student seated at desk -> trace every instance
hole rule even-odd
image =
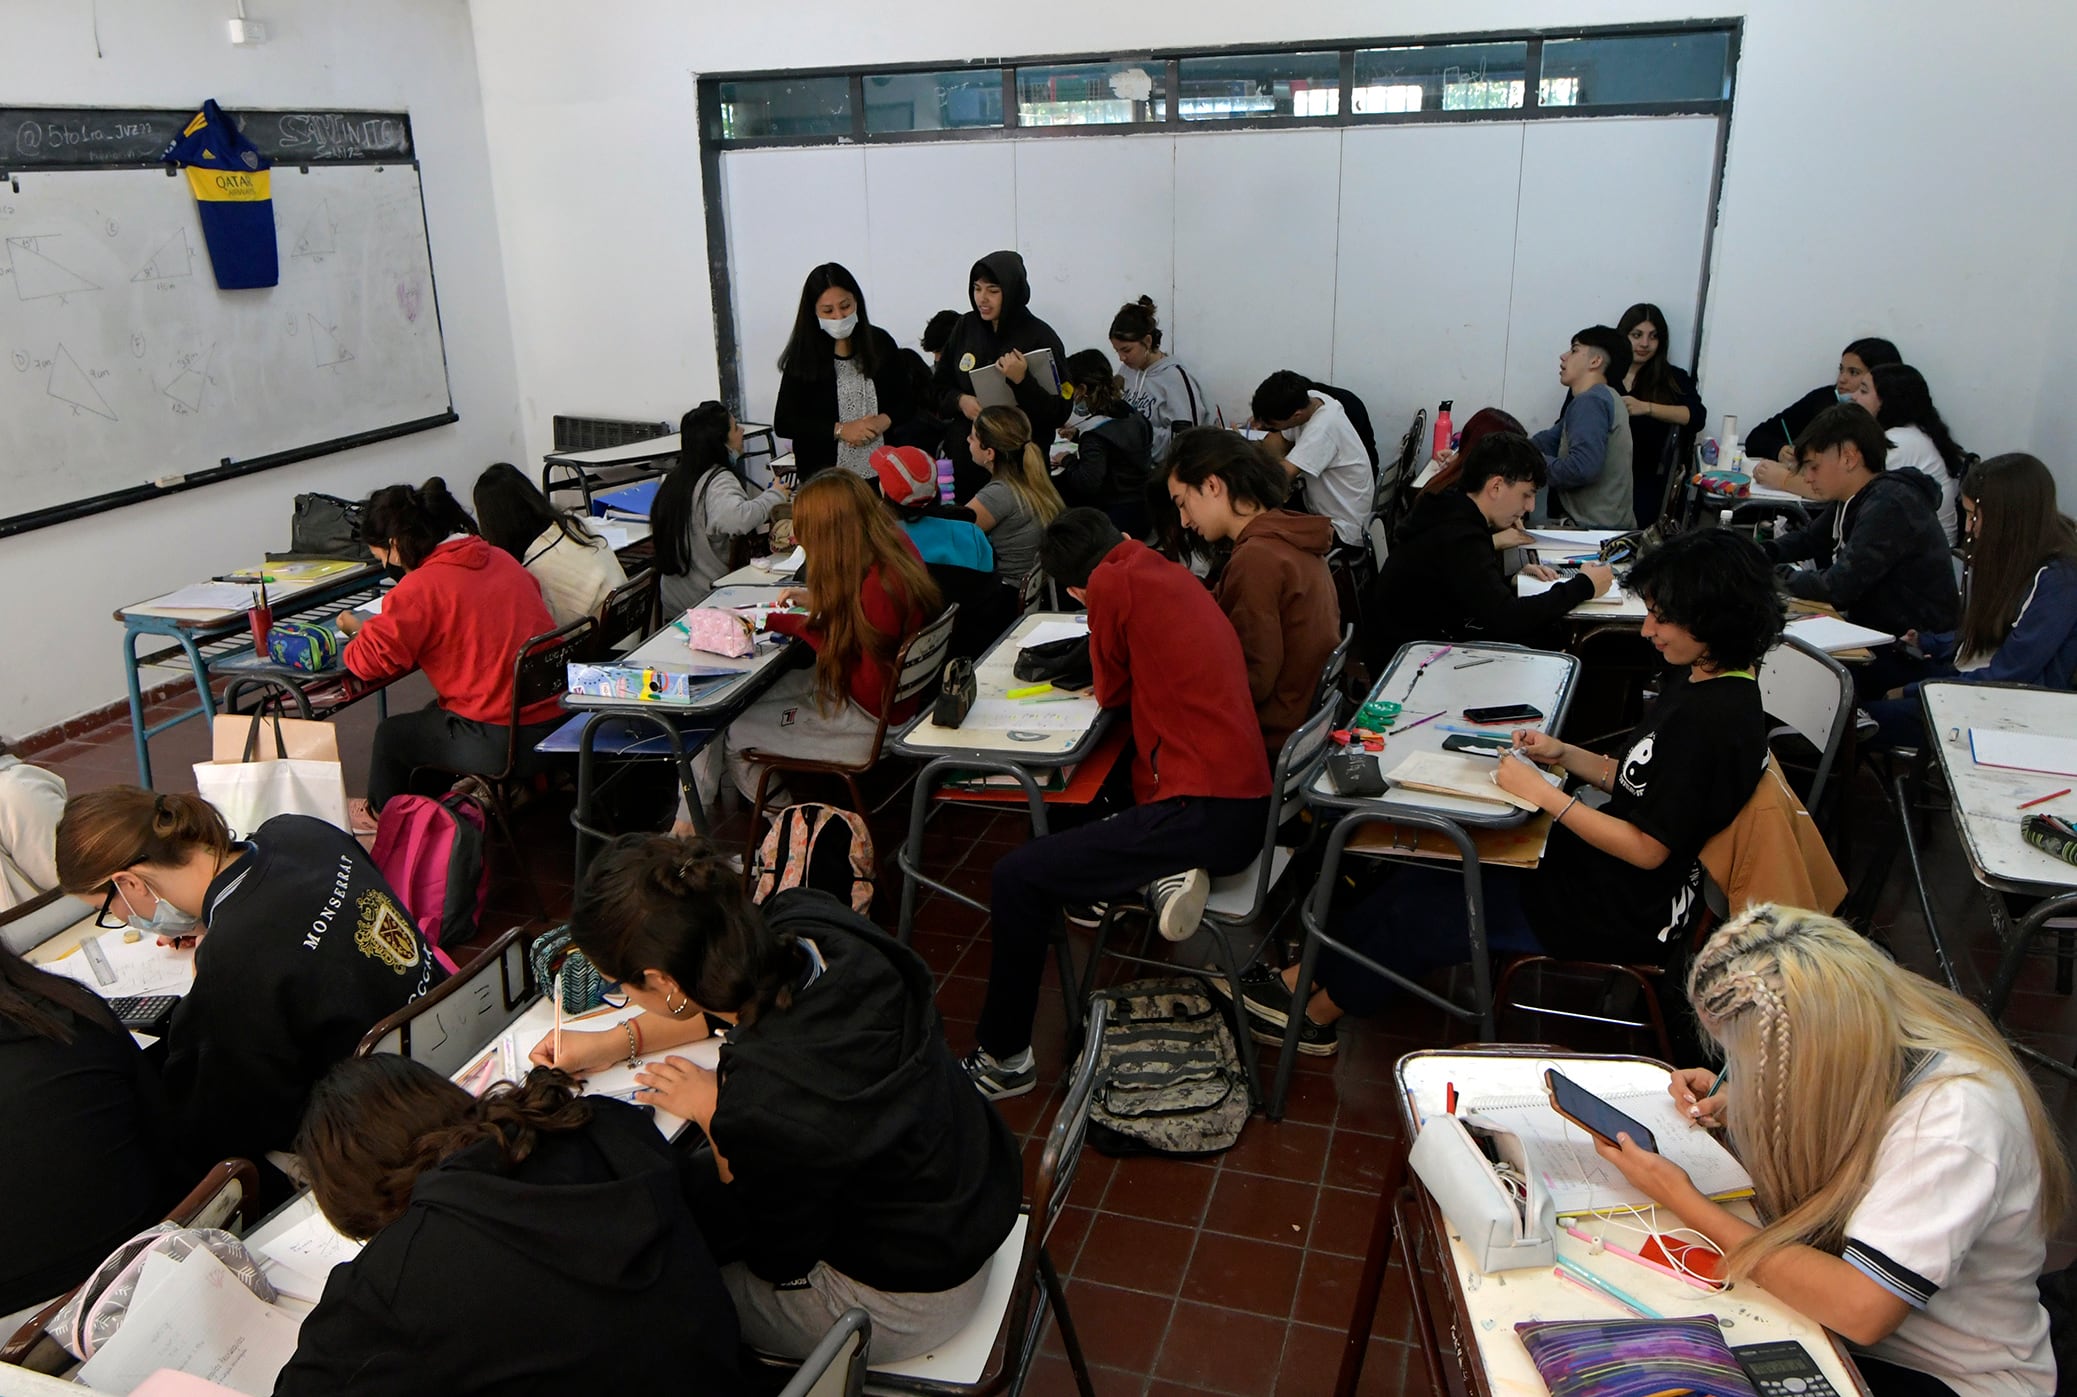
[[[1550,482],[1549,516],[1568,519],[1579,528],[1628,530],[1637,527],[1633,484],[1634,446],[1628,410],[1611,384],[1633,360],[1629,342],[1609,326],[1591,326],[1577,333],[1559,361],[1559,382],[1571,393],[1556,423],[1530,438],[1544,455]]]
[[[571,917],[574,942],[644,1013],[602,1033],[562,1032],[562,1066],[583,1072],[725,1032],[716,1073],[674,1054],[636,1075],[658,1107],[699,1124],[712,1148],[695,1162],[689,1200],[736,1303],[746,1343],[798,1360],[849,1306],[862,1305],[872,1317],[874,1360],[896,1360],[929,1351],[965,1327],[981,1300],[990,1259],[1016,1223],[1022,1178],[1019,1148],[998,1114],[975,1095],[944,1041],[931,974],[920,958],[825,893],[802,888],[779,892],[761,910],[745,894],[742,876],[709,844],[662,836],[628,835],[611,842],[592,865]],[[556,1049],[552,1034],[533,1050],[534,1061],[547,1063]]]
[[[1494,539],[1502,534],[1515,535],[1547,479],[1544,455],[1527,437],[1511,432],[1483,433],[1450,462],[1455,471],[1452,487],[1419,496],[1378,576],[1368,587],[1363,610],[1367,623],[1360,637],[1366,664],[1380,675],[1401,646],[1412,641],[1487,640],[1532,644],[1575,606],[1609,591],[1614,572],[1605,564],[1589,562],[1538,595],[1521,596],[1507,575]],[[1549,582],[1560,575],[1534,562],[1523,569],[1526,575]]]
[[[217,1160],[239,1156],[259,1163],[269,1150],[289,1151],[310,1089],[376,1022],[425,994],[444,977],[424,940],[357,839],[321,821],[298,815],[278,816],[236,843],[217,810],[202,798],[117,786],[73,797],[57,833],[57,865],[64,890],[99,910],[95,925],[196,942],[194,983],[174,1013],[162,1050],[178,1157],[196,1176]]]
[[[1744,450],[1754,465],[1754,477],[1761,483],[1784,489],[1773,479],[1763,477],[1758,462],[1775,462],[1793,471],[1800,463],[1795,444],[1822,410],[1851,401],[1854,391],[1865,384],[1874,368],[1904,362],[1896,346],[1887,339],[1868,337],[1852,341],[1841,353],[1833,384],[1812,390],[1790,406],[1756,424],[1749,424],[1744,440]]]
[[[1026,354],[1043,348],[1051,353],[1054,375],[1064,379],[1066,352],[1058,333],[1030,310],[1031,288],[1024,262],[1016,251],[1002,249],[975,262],[968,275],[971,311],[960,317],[938,360],[934,384],[943,418],[950,424],[944,446],[957,472],[958,494],[968,498],[986,482],[978,467],[968,459],[961,424],[973,421],[983,405],[973,394],[972,370],[991,365],[1000,369],[1011,388],[1017,406],[1026,413],[1037,439],[1048,442],[1068,415],[1068,401],[1028,371]]]
[[[994,407],[983,409],[973,422],[968,443],[972,458],[990,473],[992,479],[967,504],[978,526],[987,533],[993,550],[995,575],[1011,586],[1018,586],[1038,565],[1038,546],[1045,527],[1066,508],[1050,476],[1044,450],[1032,437],[1029,419],[1016,408]]]
[[[1536,730],[1517,731],[1513,752],[1498,758],[1498,784],[1554,816],[1548,844],[1534,873],[1482,868],[1486,939],[1492,956],[1540,952],[1563,958],[1660,964],[1700,903],[1702,846],[1738,816],[1766,770],[1768,727],[1754,669],[1782,633],[1783,606],[1767,561],[1750,541],[1725,529],[1681,533],[1639,559],[1629,579],[1649,609],[1642,633],[1669,665],[1657,702],[1615,755],[1593,753]],[[1395,868],[1375,892],[1337,918],[1335,937],[1409,979],[1468,959],[1470,946],[1462,876],[1456,869]],[[1298,969],[1249,971],[1242,981],[1251,1030],[1260,1041],[1280,1043],[1291,1012],[1304,1014],[1299,1050],[1321,1056],[1335,1051],[1335,1022],[1345,1013],[1374,1014],[1388,1004],[1395,989],[1370,971],[1331,950],[1320,959],[1318,979],[1303,998],[1295,992]],[[1552,766],[1610,795],[1598,809],[1546,781],[1529,763]]]
[[[1884,364],[1863,375],[1846,400],[1858,404],[1876,418],[1888,443],[1886,470],[1914,469],[1930,477],[1939,487],[1938,517],[1949,543],[1957,542],[1959,478],[1969,458],[1955,441],[1931,401],[1929,390],[1918,370],[1908,365]],[[1794,468],[1771,459],[1754,461],[1751,472],[1756,483],[1812,499],[1816,497],[1806,476]]]
[[[2077,686],[2077,524],[2059,510],[2054,479],[2044,462],[2026,453],[2008,453],[1972,466],[1962,486],[1961,503],[1969,555],[1969,578],[1958,631],[1907,634],[1936,666],[1926,677],[2029,685],[2066,690]],[[1869,701],[1865,708],[1879,726],[1882,746],[1920,748],[1925,740],[1922,705],[1915,682],[1894,697]]]
[[[49,771],[24,763],[0,740],[0,913],[29,901],[58,886],[53,850],[55,831],[68,795],[64,779]]]
[[[1340,399],[1315,387],[1311,381],[1291,370],[1278,370],[1263,381],[1253,393],[1251,411],[1255,426],[1268,432],[1261,445],[1281,463],[1294,483],[1302,480],[1307,510],[1328,517],[1341,544],[1362,546],[1375,497],[1376,472],[1371,453]]]
[[[1157,464],[1165,460],[1173,433],[1194,426],[1209,425],[1213,406],[1183,364],[1160,348],[1163,335],[1152,299],[1143,295],[1136,301],[1121,305],[1109,327],[1109,340],[1123,370],[1122,397],[1149,422],[1152,430],[1151,459]]]
[[[1080,350],[1067,361],[1066,378],[1073,394],[1071,415],[1058,434],[1075,448],[1062,459],[1056,482],[1062,499],[1069,507],[1092,507],[1103,511],[1128,537],[1143,538],[1151,528],[1144,495],[1154,470],[1153,427],[1123,395],[1121,379],[1113,373],[1110,361],[1100,350]]]
[[[1932,478],[1918,471],[1886,469],[1888,442],[1876,420],[1857,404],[1826,407],[1798,437],[1799,468],[1817,498],[1827,504],[1805,527],[1762,544],[1769,558],[1784,566],[1811,560],[1813,567],[1782,568],[1792,595],[1829,604],[1854,623],[1899,636],[1911,630],[1936,633],[1954,629],[1960,607],[1948,543],[1935,513],[1940,488]],[[1867,699],[1925,675],[1931,663],[1911,658],[1896,647],[1884,647],[1873,663],[1853,667],[1856,691]]]
[[[1212,876],[1240,872],[1261,850],[1271,779],[1237,634],[1201,582],[1185,569],[1122,535],[1104,514],[1087,508],[1068,510],[1048,528],[1040,552],[1046,573],[1088,608],[1094,698],[1105,708],[1130,707],[1134,754],[1131,774],[1134,805],[1116,815],[1025,843],[995,862],[991,877],[991,953],[987,994],[966,1068],[983,1095],[996,1099],[1028,1093],[1037,1081],[1030,1039],[1046,960],[1066,905],[1106,900],[1149,886],[1157,927],[1173,941],[1198,929]]]
[[[361,679],[381,683],[421,668],[435,691],[436,703],[416,712],[391,714],[376,727],[366,802],[356,802],[355,829],[370,830],[388,798],[410,789],[416,768],[439,767],[425,793],[445,791],[454,779],[447,772],[495,772],[505,763],[512,719],[514,664],[526,641],[557,629],[539,587],[514,557],[478,537],[453,531],[449,521],[461,510],[437,476],[419,488],[398,484],[371,495],[364,514],[364,541],[380,562],[405,571],[374,617],[347,610],[337,618],[340,631],[350,637],[341,654],[345,669]],[[519,715],[521,748],[526,751],[563,721],[560,698],[550,696]]]
[[[916,447],[881,447],[870,458],[874,480],[893,517],[927,565],[956,567],[992,576],[995,570],[994,545],[970,509],[941,502],[933,459]]]
[[[39,1305],[73,1288],[120,1244],[160,1219],[186,1186],[166,1170],[162,1090],[158,1072],[95,992],[0,949],[0,1120],[7,1122],[9,1144],[0,1153],[0,1195],[10,1200],[5,1248],[0,1248],[0,1315]]]
[[[550,503],[540,490],[511,464],[499,462],[486,469],[474,485],[473,498],[483,538],[519,561],[538,584],[556,628],[588,615],[598,616],[613,589],[627,582],[626,574],[614,549],[577,516]]]
[[[1718,930],[1697,956],[1686,986],[1703,1034],[1724,1057],[1721,1071],[1693,1067],[1675,1072],[1668,1091],[1696,1119],[1719,1128],[1752,1177],[1762,1226],[1747,1222],[1701,1194],[1680,1166],[1621,1138],[1616,1149],[1596,1141],[1595,1150],[1637,1188],[1725,1252],[1729,1277],[1756,1282],[1788,1306],[1850,1341],[1861,1376],[1876,1397],[2046,1397],[2059,1387],[2048,1316],[2036,1291],[2048,1242],[2070,1207],[2071,1179],[2058,1128],[2004,1037],[1973,1003],[1901,967],[1854,929],[1815,912],[1761,904]]]
[[[652,503],[651,521],[663,616],[674,617],[699,604],[714,589],[717,579],[749,561],[752,537],[766,529],[775,510],[791,497],[790,488],[778,482],[760,492],[745,480],[739,464],[743,443],[741,426],[724,405],[710,399],[685,414],[681,422],[681,448],[677,461],[659,486]]]
[[[833,464],[866,476],[869,456],[896,426],[907,423],[914,413],[909,372],[891,335],[871,323],[862,289],[843,265],[832,262],[815,267],[805,279],[791,336],[779,360],[781,378],[772,420],[775,432],[791,442],[801,482]]]
[[[646,1113],[615,1099],[580,1097],[563,1073],[536,1068],[523,1083],[497,1083],[479,1099],[416,1061],[385,1053],[342,1062],[316,1086],[297,1141],[317,1205],[336,1231],[367,1242],[358,1257],[333,1269],[273,1390],[278,1397],[384,1393],[494,1397],[581,1392],[743,1394],[749,1391],[738,1368],[738,1325],[716,1264],[685,1202],[678,1159]]]
[[[1239,434],[1220,429],[1190,427],[1177,434],[1164,471],[1165,485],[1183,530],[1210,545],[1231,545],[1212,592],[1240,639],[1250,693],[1268,757],[1275,759],[1289,735],[1312,714],[1323,669],[1340,638],[1339,604],[1325,559],[1335,536],[1323,517],[1284,510],[1290,482],[1275,460]]]

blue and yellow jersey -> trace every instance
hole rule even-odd
[[[279,283],[279,270],[268,161],[234,126],[212,99],[205,104],[161,157],[186,169],[219,289],[262,289]]]

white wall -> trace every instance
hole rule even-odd
[[[359,0],[347,6],[308,0],[254,0],[248,11],[269,26],[265,46],[234,49],[225,36],[228,0],[7,0],[7,41],[0,48],[0,92],[10,104],[189,107],[212,95],[225,106],[401,108],[410,112],[422,167],[428,226],[458,425],[258,474],[0,541],[0,733],[20,736],[123,697],[115,607],[258,559],[264,550],[287,547],[292,496],[307,489],[357,497],[378,486],[439,473],[464,489],[483,464],[520,451],[516,379],[468,9],[463,0]],[[174,676],[148,670],[147,683]]]
[[[734,6],[714,0],[478,0],[475,29],[513,312],[529,452],[544,449],[554,411],[670,417],[716,388],[693,88],[695,73],[1163,46],[1386,36],[1744,15],[1746,23],[1699,370],[1712,412],[1759,416],[1828,377],[1840,345],[1857,334],[1890,334],[1925,371],[1963,443],[1984,452],[2029,446],[2056,464],[2075,499],[2077,474],[2063,440],[2033,439],[2035,430],[2066,431],[2068,365],[2043,356],[2077,334],[2077,304],[2064,296],[2077,162],[2053,82],[2011,80],[2014,55],[2033,73],[2059,73],[2077,64],[2077,7],[2037,0],[1983,0],[1962,23],[1942,0],[1451,0],[1326,0],[1269,10],[1249,0],[1146,0],[1127,6],[1079,0],[1038,7],[934,3],[863,8],[853,0]],[[773,217],[794,241],[821,223],[843,247],[852,207],[814,186],[797,188]],[[976,227],[989,216],[954,189],[935,189],[915,217],[936,230]],[[1610,193],[1604,221],[1590,229],[1552,230],[1621,242],[1629,228],[1619,171],[1599,171]],[[945,303],[959,304],[964,266],[993,243],[974,235],[943,271]],[[1111,195],[1092,201],[1091,234],[1102,235]],[[1601,298],[1612,317],[1633,297],[1613,284]],[[1094,338],[1104,327],[1056,325],[1071,342]]]

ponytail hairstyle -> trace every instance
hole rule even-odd
[[[1966,458],[1932,401],[1926,380],[1915,367],[1902,364],[1885,364],[1871,368],[1870,381],[1879,404],[1876,421],[1884,428],[1916,427],[1933,442],[1951,478],[1958,478],[1964,473]]]
[[[1160,350],[1162,335],[1156,315],[1157,307],[1150,297],[1144,295],[1120,307],[1109,327],[1108,338],[1114,341],[1119,340],[1144,342],[1156,353]]]
[[[143,864],[174,868],[185,864],[197,849],[205,850],[220,862],[228,857],[231,840],[228,826],[214,806],[197,795],[161,794],[125,784],[72,796],[67,802],[55,834],[55,858],[60,886],[67,894],[90,895],[108,892],[113,874]]]
[[[476,480],[472,494],[483,538],[523,564],[528,561],[528,548],[549,528],[559,529],[562,536],[585,548],[604,547],[604,540],[568,510],[555,507],[529,479],[510,463],[500,462],[489,466]]]
[[[314,1198],[325,1217],[344,1236],[366,1240],[403,1215],[419,1175],[472,1145],[489,1141],[498,1152],[500,1171],[509,1172],[530,1156],[542,1135],[581,1129],[593,1116],[593,1105],[579,1096],[575,1081],[559,1069],[536,1067],[520,1083],[499,1082],[479,1098],[420,1063],[400,1054],[379,1053],[342,1060],[312,1090],[294,1147],[310,1176]]]
[[[366,502],[362,535],[367,542],[394,550],[406,570],[417,568],[448,537],[457,533],[476,535],[476,523],[450,493],[442,477],[434,476],[418,487],[397,485],[376,490]]]
[[[910,616],[935,617],[943,607],[940,590],[872,486],[848,470],[824,470],[805,482],[793,496],[794,539],[806,552],[805,581],[812,609],[805,625],[824,636],[815,658],[817,698],[824,711],[837,711],[848,698],[850,675],[865,657],[891,667],[906,635],[880,632],[864,613],[863,587],[868,573],[878,567],[882,586]]]
[[[1068,356],[1065,367],[1066,380],[1074,385],[1077,397],[1085,401],[1091,414],[1108,417],[1122,416],[1133,410],[1124,397],[1122,379],[1114,373],[1110,359],[1101,350],[1087,349]]]
[[[687,536],[694,507],[714,470],[736,471],[730,457],[729,439],[734,419],[728,408],[716,400],[704,401],[681,418],[681,446],[676,462],[659,486],[652,502],[651,517],[654,554],[661,575],[680,576],[692,571],[692,559]]]
[[[571,914],[572,939],[605,977],[641,985],[650,969],[668,973],[697,1007],[735,1014],[746,1024],[768,1010],[786,1010],[807,961],[793,933],[772,930],[745,891],[743,876],[706,840],[657,834],[627,834],[610,841],[591,864]]]
[[[2055,479],[2044,462],[2027,453],[2006,453],[1979,462],[1968,471],[1959,493],[1975,505],[1977,529],[1974,539],[1966,539],[1969,557],[1968,582],[1958,637],[1958,652],[1964,656],[1992,655],[2005,641],[2031,593],[2040,568],[2057,561],[2077,563],[2077,523],[2059,511]]]
[[[0,944],[0,1022],[59,1043],[70,1044],[76,1036],[64,1013],[115,1034],[123,1031],[105,1001],[82,984],[41,969]]]
[[[994,406],[982,409],[974,420],[974,434],[994,455],[993,472],[1030,511],[1041,528],[1064,511],[1064,503],[1051,479],[1044,453],[1033,439],[1029,417],[1017,407]]]
[[[2053,1233],[2070,1206],[2071,1179],[2058,1134],[2032,1082],[2003,1037],[1976,1005],[1893,962],[1852,927],[1816,912],[1763,903],[1717,930],[1695,958],[1687,989],[1704,1035],[1725,1057],[1726,1122],[1735,1152],[1751,1174],[1764,1227],[1728,1253],[1728,1274],[1744,1280],[1772,1253],[1799,1243],[1839,1256],[1847,1242],[1847,1222],[1868,1188],[1890,1114],[1923,1061],[1943,1053],[1977,1077],[2012,1091],[2025,1111],[2041,1177],[2039,1227]]]

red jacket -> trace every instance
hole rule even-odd
[[[869,624],[883,635],[895,636],[897,648],[920,628],[928,618],[885,585],[881,567],[876,563],[868,571],[860,588],[864,613]],[[863,652],[847,678],[848,695],[868,714],[877,719],[886,693],[890,666]],[[795,613],[777,613],[769,616],[768,629],[803,639],[819,653],[825,638],[820,630],[807,627],[807,616]],[[890,723],[906,722],[916,708],[913,700],[888,715]],[[904,547],[920,561],[920,555],[905,533],[896,532]]]
[[[463,718],[502,726],[512,721],[514,662],[525,640],[557,629],[536,582],[517,559],[474,536],[443,542],[389,592],[378,615],[368,618],[342,652],[346,668],[365,680],[387,680],[421,668],[433,685],[440,707]],[[561,716],[560,698],[551,697],[520,714],[523,725],[547,722]]]
[[[1135,800],[1142,804],[1179,796],[1250,798],[1270,793],[1270,772],[1237,634],[1222,610],[1197,577],[1137,542],[1127,539],[1114,548],[1091,574],[1086,591],[1096,700],[1106,709],[1130,704],[1135,752],[1133,776]]]

